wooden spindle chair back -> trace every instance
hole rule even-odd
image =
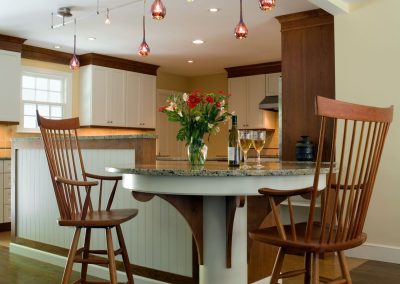
[[[103,181],[108,179],[103,177],[100,180],[100,187],[98,193],[97,207],[93,208],[92,200],[87,188],[78,184],[80,183],[72,184],[57,182],[64,180],[76,181],[80,180],[87,181],[87,178],[98,178],[98,176],[86,173],[77,132],[80,126],[78,118],[55,120],[47,119],[37,114],[37,118],[43,140],[46,155],[60,215],[62,220],[85,219],[87,212],[92,212],[93,210],[102,211],[103,189]],[[116,180],[109,195],[107,205],[104,210],[110,210],[114,197],[117,186],[118,180]],[[82,195],[82,190],[87,191]]]

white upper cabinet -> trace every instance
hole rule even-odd
[[[114,69],[89,65],[81,68],[81,105],[80,116],[82,125],[104,126],[125,127],[125,106],[124,83],[125,79],[123,71]]]
[[[20,118],[19,115],[20,110],[19,105],[21,93],[21,57],[20,53],[8,51],[0,50],[0,87],[1,85],[0,94],[0,121],[7,122],[18,122]]]
[[[266,82],[266,95],[269,96],[275,96],[280,94],[281,92],[281,73],[270,73],[272,74],[268,74],[264,75],[266,76],[265,84]]]
[[[156,90],[156,76],[132,72],[126,72],[126,127],[145,128],[155,128],[156,106],[155,98]]]
[[[229,111],[234,111],[238,116],[238,128],[243,129],[250,129],[265,128],[265,124],[264,122],[265,118],[264,111],[259,109],[259,104],[265,95],[266,91],[265,75],[255,75],[253,76],[249,76],[230,78],[229,81],[229,93],[232,95],[229,100]]]
[[[155,76],[91,65],[81,67],[81,109],[80,116],[82,125],[118,127],[147,128],[155,128],[155,88],[156,78]]]

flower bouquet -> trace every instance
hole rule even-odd
[[[181,126],[177,134],[177,140],[186,141],[189,163],[193,165],[201,165],[205,163],[207,152],[207,147],[204,143],[203,137],[206,133],[211,134],[217,134],[220,130],[219,123],[226,121],[231,114],[227,111],[227,99],[229,95],[225,94],[221,91],[217,93],[203,93],[199,90],[195,90],[190,94],[185,93],[181,95],[173,95],[168,97],[166,106],[161,107],[159,111],[167,114],[169,122],[179,122]]]

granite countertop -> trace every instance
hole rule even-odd
[[[162,155],[159,155],[155,157],[157,161],[186,161],[188,160],[187,157],[166,156]],[[261,156],[261,161],[273,161],[271,160],[277,161],[279,160],[279,156],[277,155],[264,155],[266,156]],[[218,161],[225,162],[227,161],[227,157],[225,156],[217,156],[213,157],[207,157],[207,161]],[[252,161],[256,161],[256,158],[248,158],[249,163],[250,162]]]
[[[0,160],[9,160],[12,158],[10,157],[0,157]]]
[[[110,166],[106,168],[107,171],[115,173],[155,176],[238,176],[279,176],[302,175],[313,175],[315,171],[315,162],[288,162],[273,161],[261,163],[265,167],[261,169],[249,168],[251,169],[233,168],[229,168],[226,163],[208,161],[204,166],[196,167],[190,167],[187,162],[181,161],[158,161],[154,164],[149,165],[123,166]],[[321,174],[327,173],[329,164],[324,164],[321,170]],[[255,164],[253,163],[249,163],[250,166]]]
[[[79,136],[79,140],[117,140],[138,139],[156,139],[158,136],[155,134],[134,134],[130,135],[113,135],[93,136]],[[41,136],[37,136],[35,137],[14,138],[11,140],[16,141],[36,141],[41,139]]]

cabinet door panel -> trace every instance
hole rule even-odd
[[[269,96],[279,95],[280,91],[280,79],[281,73],[274,73],[272,74],[267,74],[266,77],[266,95]]]
[[[234,78],[229,78],[229,92],[231,96],[229,99],[229,112],[235,112],[238,118],[238,128],[246,128],[247,123],[246,110],[246,77],[238,77]]]
[[[246,77],[247,79],[247,122],[248,128],[265,128],[264,121],[264,110],[259,110],[259,104],[264,97],[266,92],[265,87],[265,75],[256,75],[254,76],[250,76]]]
[[[0,96],[0,121],[19,122],[19,117],[20,109],[19,107],[21,87],[21,65],[20,54],[16,52],[4,51],[0,50],[0,83],[1,87]]]
[[[141,74],[140,95],[141,102],[140,106],[141,126],[143,128],[155,128],[156,104],[155,98],[156,90],[156,77],[151,75]]]
[[[124,82],[125,80],[124,71],[114,70],[108,70],[107,78],[108,84],[108,99],[107,116],[109,123],[113,126],[118,126],[122,127],[125,126],[125,101]]]
[[[140,121],[140,116],[139,111],[140,107],[140,74],[132,72],[126,72],[126,86],[125,90],[126,96],[126,127],[139,127]]]
[[[107,120],[107,84],[108,86],[107,77],[107,70],[103,68],[92,67],[92,95],[92,102],[91,106],[92,110],[92,117],[91,124],[96,125],[108,125]]]

